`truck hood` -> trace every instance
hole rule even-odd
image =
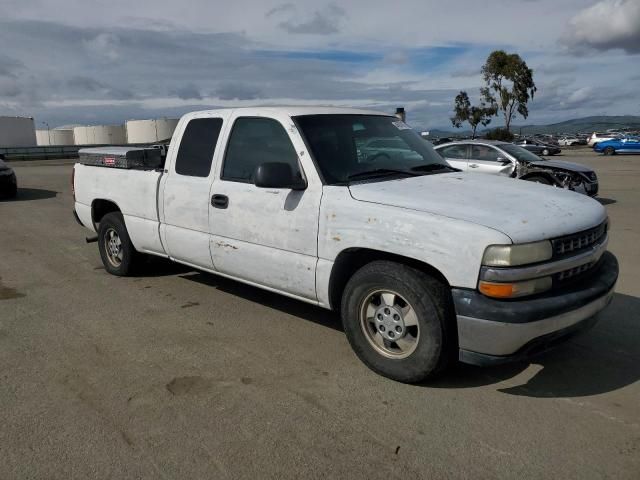
[[[351,195],[355,200],[426,212],[435,215],[444,216],[485,226],[499,231],[510,237],[515,244],[553,238],[582,231],[598,225],[606,219],[606,211],[600,203],[584,195],[558,188],[525,181],[474,173],[447,173],[393,180],[356,184],[349,187]]]
[[[576,163],[564,161],[556,160],[546,160],[542,161],[538,161],[529,163],[541,168],[546,168],[561,169],[569,171],[586,173],[592,171],[592,169],[583,165]]]

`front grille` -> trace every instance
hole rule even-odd
[[[607,223],[605,222],[596,227],[586,231],[552,240],[553,249],[555,257],[561,257],[569,254],[573,254],[585,249],[599,242],[606,233]]]
[[[593,261],[592,263],[585,264],[568,270],[563,271],[556,275],[556,280],[562,282],[570,279],[574,279],[591,269],[594,265]]]

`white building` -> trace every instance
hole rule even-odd
[[[75,145],[73,128],[56,128],[54,129],[46,129],[36,130],[37,146],[60,146]]]
[[[36,139],[34,118],[28,117],[16,117],[0,116],[0,147],[29,147],[37,145]]]
[[[75,145],[122,145],[126,143],[126,131],[124,126],[120,125],[107,125],[103,126],[82,126],[73,128],[74,141]]]

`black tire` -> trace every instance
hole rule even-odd
[[[554,185],[550,179],[544,176],[536,175],[524,179],[527,181],[529,181],[542,184],[551,186]]]
[[[6,198],[11,199],[13,199],[17,197],[18,189],[17,184],[13,184],[15,185],[10,186],[7,192],[6,197]]]
[[[134,273],[139,262],[141,255],[135,249],[131,241],[126,228],[122,214],[119,212],[113,212],[105,215],[100,222],[98,232],[98,244],[101,258],[106,271],[112,275],[121,276],[128,276]],[[113,252],[108,252],[110,240],[114,238],[112,232],[116,235],[120,243],[121,251],[121,257],[117,263]]]
[[[543,154],[541,155],[548,156],[550,152],[549,151],[549,150],[545,148],[546,149],[543,149],[541,153]]]
[[[366,265],[356,272],[348,282],[343,293],[341,308],[343,325],[349,343],[360,360],[371,369],[381,375],[403,383],[417,383],[433,378],[444,370],[449,363],[454,359],[457,352],[457,336],[453,309],[448,288],[441,282],[419,270],[398,263],[386,261],[376,261]],[[417,319],[416,326],[404,327],[408,331],[414,327],[413,338],[417,337],[412,352],[403,358],[391,358],[377,350],[365,331],[367,320],[361,320],[361,316],[366,308],[365,302],[381,290],[397,292],[398,306],[409,304]]]
[[[605,156],[606,155],[615,155],[616,151],[615,152],[615,148],[611,147],[606,147],[603,152]]]

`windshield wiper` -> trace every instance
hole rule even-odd
[[[428,164],[416,166],[411,168],[412,171],[419,172],[429,172],[438,170],[461,171],[460,169],[455,168],[448,165],[437,163],[431,163],[433,164]]]
[[[354,173],[347,176],[347,180],[354,180],[367,178],[372,177],[384,176],[398,174],[409,176],[418,176],[418,173],[406,170],[395,169],[381,168],[376,169]]]

